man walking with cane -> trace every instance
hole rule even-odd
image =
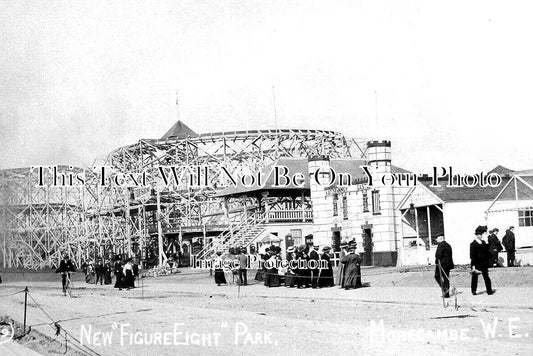
[[[444,298],[449,298],[450,296],[449,292],[450,288],[450,271],[454,269],[454,265],[452,255],[452,249],[450,245],[444,240],[444,235],[437,236],[437,241],[438,245],[435,256],[435,262],[436,266],[435,273],[435,278],[442,290]]]

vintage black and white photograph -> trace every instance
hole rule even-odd
[[[533,340],[533,182],[532,128],[533,66],[531,6],[527,1],[313,0],[135,0],[129,1],[1,0],[0,11],[0,356],[67,355],[71,356],[178,355],[531,355]]]

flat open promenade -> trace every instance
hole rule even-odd
[[[529,355],[533,346],[533,268],[528,267],[491,269],[490,274],[497,294],[487,296],[481,278],[478,296],[471,295],[469,285],[470,276],[465,268],[452,271],[452,282],[457,288],[457,310],[454,298],[447,299],[449,306],[444,309],[440,291],[433,278],[434,268],[363,268],[363,288],[347,291],[337,287],[321,289],[268,288],[253,279],[255,272],[249,271],[250,286],[242,287],[235,285],[217,286],[206,270],[182,269],[179,274],[142,278],[142,288],[120,291],[110,286],[86,284],[79,273],[73,277],[74,289],[72,298],[63,296],[58,275],[51,273],[3,273],[4,283],[0,285],[0,315],[7,315],[20,323],[23,319],[24,293],[4,296],[28,288],[30,292],[28,300],[27,323],[34,331],[18,345],[44,354],[52,348],[57,353],[101,355],[253,355],[270,354],[301,355],[304,349],[308,354],[403,355],[427,354],[440,355]],[[64,337],[56,337],[52,319],[69,333],[66,349]],[[0,344],[0,354],[17,355],[15,348]]]

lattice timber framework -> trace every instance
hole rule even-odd
[[[82,233],[84,217],[83,206],[84,187],[62,187],[38,186],[38,174],[31,174],[29,167],[20,169],[4,170],[0,171],[0,238],[2,263],[3,267],[20,267],[32,269],[36,269],[54,265],[60,260],[60,251],[66,251],[72,256],[79,254],[79,237]],[[69,167],[58,167],[59,171]]]
[[[31,174],[29,168],[0,171],[0,240],[4,267],[40,268],[57,265],[61,251],[66,251],[79,263],[84,259],[100,256],[108,257],[112,254],[123,254],[149,258],[141,253],[158,244],[163,234],[164,251],[169,252],[171,237],[184,234],[205,236],[211,232],[217,235],[229,226],[227,218],[238,221],[243,206],[226,206],[214,194],[229,183],[227,175],[223,173],[222,166],[229,172],[253,173],[283,157],[306,157],[326,155],[332,158],[359,158],[365,155],[359,141],[345,137],[336,131],[296,130],[260,130],[197,134],[158,140],[142,139],[135,144],[112,151],[103,161],[96,161],[90,169],[84,169],[85,183],[77,187],[37,187],[37,174]],[[202,172],[207,172],[208,184],[194,185],[188,180],[172,180],[172,166],[180,172],[188,167],[202,167]],[[102,186],[101,175],[93,166],[107,166],[110,177],[117,173],[136,184],[118,185],[113,180]],[[153,183],[149,186],[140,186],[140,181]],[[168,173],[166,182],[161,171]]]
[[[131,254],[139,242],[139,236],[146,236],[144,222],[139,216],[144,217],[145,206],[129,207],[131,190],[127,188],[110,185],[103,187],[99,185],[98,175],[90,170],[57,165],[55,174],[43,168],[41,179],[38,169],[23,168],[0,171],[0,250],[1,266],[5,268],[18,268],[39,269],[47,267],[57,267],[61,258],[61,253],[66,252],[79,266],[83,260],[93,259],[97,256],[108,257],[113,254]],[[84,177],[84,184],[65,184],[62,177],[77,176]],[[55,182],[53,176],[59,177]]]
[[[256,172],[266,165],[274,162],[281,157],[309,157],[319,155],[326,155],[332,158],[360,158],[364,153],[355,139],[348,139],[338,132],[311,130],[255,130],[202,134],[181,139],[159,140],[141,140],[136,144],[120,148],[110,154],[104,164],[115,168],[120,171],[133,173],[146,172],[148,181],[158,181],[162,183],[158,167],[206,167],[210,183],[200,188],[196,188],[183,184],[178,184],[169,189],[162,184],[158,189],[171,195],[172,202],[178,205],[182,226],[196,226],[208,223],[212,213],[220,211],[220,202],[211,198],[218,189],[229,182],[220,167],[226,167],[228,171],[233,172],[246,168],[250,172]],[[171,171],[166,172],[171,177]]]

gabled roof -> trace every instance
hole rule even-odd
[[[496,173],[502,176],[513,173],[514,171],[508,168],[507,168],[500,165],[497,166],[487,173],[488,174],[492,173]]]
[[[518,177],[513,177],[517,180],[505,187],[506,181],[501,186],[500,192],[503,188],[502,194],[498,198],[499,201],[506,200],[516,200],[514,199],[523,200],[528,200],[533,199],[533,190],[530,188],[533,187],[533,176],[516,176]],[[515,184],[516,182],[516,191],[515,188]]]
[[[174,138],[175,139],[183,139],[189,137],[195,137],[200,136],[182,122],[179,119],[163,136],[160,140],[165,140]]]

